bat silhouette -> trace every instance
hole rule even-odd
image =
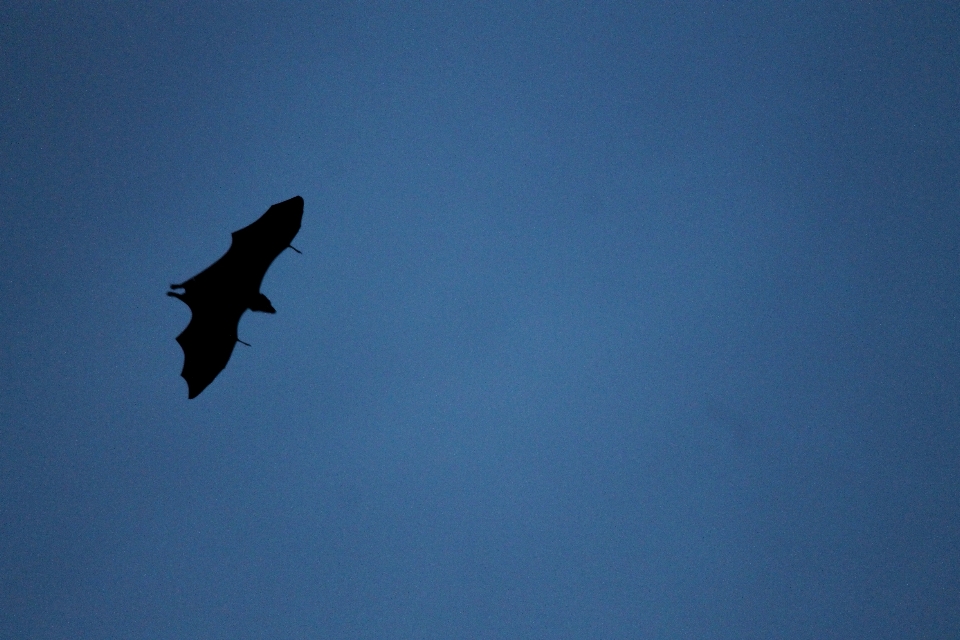
[[[266,272],[278,255],[288,247],[298,251],[290,244],[300,229],[304,204],[300,195],[272,206],[257,220],[248,226],[232,233],[232,242],[228,251],[208,268],[181,284],[172,284],[167,295],[178,298],[191,307],[192,317],[186,328],[176,339],[185,354],[181,376],[187,381],[189,398],[197,397],[226,366],[239,339],[237,334],[240,318],[246,310],[277,313],[269,299],[259,290]]]

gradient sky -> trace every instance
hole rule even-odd
[[[650,638],[926,639],[960,637],[960,15],[956,2],[525,2],[9,2],[0,10],[0,639]],[[297,248],[278,257],[262,286],[279,313],[245,315],[231,364],[199,398],[188,401],[176,336],[189,321],[189,309],[163,292],[214,262],[229,247],[229,234],[295,194],[307,202]]]

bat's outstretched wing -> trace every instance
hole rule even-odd
[[[238,340],[237,332],[240,318],[247,309],[275,314],[272,304],[259,290],[266,271],[279,254],[290,245],[300,228],[303,211],[303,199],[299,196],[271,206],[263,216],[250,225],[233,233],[231,247],[218,261],[186,282],[171,287],[184,293],[168,292],[186,303],[192,310],[191,321],[177,339],[184,352],[184,367],[181,375],[187,381],[190,399],[200,394],[225,367]]]
[[[203,289],[206,295],[215,294],[240,299],[256,297],[266,272],[278,255],[288,247],[300,229],[304,203],[300,195],[289,200],[273,205],[256,221],[244,228],[232,233],[232,242],[228,251],[212,265],[183,284],[188,291],[191,287]]]
[[[181,375],[187,382],[189,399],[193,399],[203,391],[227,365],[238,339],[237,332],[240,317],[245,310],[237,307],[225,309],[203,305],[198,308],[193,308],[192,318],[185,330],[176,339],[184,353],[184,363]]]

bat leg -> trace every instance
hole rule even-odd
[[[168,296],[177,298],[181,300],[182,301],[186,302],[184,295],[176,292],[170,291],[166,293]]]
[[[183,284],[171,284],[170,287],[171,289],[180,290],[184,290],[185,288]]]

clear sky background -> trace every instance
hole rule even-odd
[[[928,639],[960,637],[960,13],[955,2],[548,2],[10,2],[0,10],[0,639],[496,638]],[[229,234],[295,194],[307,202],[297,248],[278,257],[262,286],[279,313],[245,315],[231,364],[198,399],[188,400],[177,336],[190,310],[163,292],[209,265],[229,247]]]

